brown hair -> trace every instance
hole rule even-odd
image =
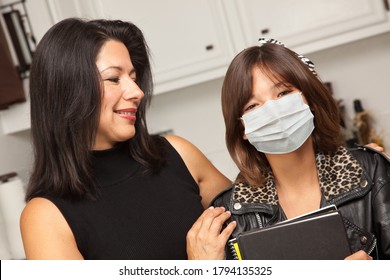
[[[253,67],[258,67],[273,80],[278,82],[287,83],[302,91],[314,116],[314,123],[315,127],[312,136],[315,151],[330,154],[334,153],[341,144],[340,139],[339,111],[335,101],[320,79],[309,70],[308,66],[301,61],[296,53],[283,46],[269,43],[259,46],[253,46],[242,51],[232,61],[227,71],[222,88],[222,107],[226,130],[226,142],[229,153],[241,172],[239,181],[244,179],[253,185],[261,185],[264,180],[264,174],[269,168],[269,164],[264,154],[258,151],[248,141],[243,139],[244,127],[240,120],[243,107],[251,99],[253,80],[252,73]]]

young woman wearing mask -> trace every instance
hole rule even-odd
[[[390,259],[390,161],[381,153],[367,147],[359,147],[349,150],[342,146],[340,136],[339,111],[333,98],[319,78],[311,61],[287,48],[280,42],[270,39],[260,39],[260,45],[245,49],[235,57],[228,69],[222,88],[222,106],[226,129],[226,143],[231,156],[241,172],[232,187],[219,194],[212,203],[213,207],[225,209],[233,214],[224,225],[236,225],[232,238],[244,231],[269,226],[281,221],[287,220],[334,203],[343,217],[352,255],[346,259]],[[218,251],[217,258],[233,258],[226,246],[226,256],[221,248],[211,248],[215,238],[220,238],[219,230],[223,228],[221,219],[200,218],[191,230],[187,239],[193,250],[192,258],[208,258],[208,251]]]

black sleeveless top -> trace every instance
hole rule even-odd
[[[75,237],[79,250],[85,259],[186,259],[186,234],[193,224],[203,211],[198,186],[191,175],[180,156],[172,146],[164,139],[167,146],[167,163],[158,174],[142,175],[143,167],[129,156],[127,143],[122,144],[115,148],[108,150],[94,152],[94,170],[99,187],[99,194],[96,201],[85,200],[81,201],[71,201],[63,199],[48,197],[59,209],[68,223]]]

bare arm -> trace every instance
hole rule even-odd
[[[21,215],[20,224],[23,243],[27,259],[83,259],[83,258],[77,247],[77,245],[72,232],[62,214],[54,204],[48,200],[43,198],[33,198],[26,206]]]
[[[177,136],[170,135],[165,137],[177,151],[183,159],[192,176],[198,184],[201,197],[202,195],[202,204],[204,208],[207,208],[213,198],[220,192],[228,187],[232,182],[219,171],[212,164],[200,150],[187,140]]]

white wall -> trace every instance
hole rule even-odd
[[[13,134],[8,135],[4,135],[0,126],[0,175],[12,172],[17,172],[21,179],[26,183],[29,175],[32,162],[32,148],[31,144],[30,131],[26,131],[20,132]]]
[[[382,35],[359,41],[308,55],[315,63],[318,71],[323,80],[333,82],[335,98],[342,98],[352,114],[352,100],[356,98],[361,99],[365,108],[372,113],[378,128],[382,130],[386,149],[390,152],[390,92],[388,84],[390,69],[390,32]],[[173,128],[175,134],[185,137],[197,146],[214,162],[216,166],[230,178],[234,178],[236,171],[225,149],[224,134],[224,127],[220,104],[220,90],[222,78],[205,83],[160,95],[155,96],[148,115],[149,127],[152,132],[162,131]],[[0,174],[12,171],[20,173],[24,180],[27,177],[32,160],[31,153],[30,136],[29,132],[23,132],[10,135],[3,135],[0,131]]]

